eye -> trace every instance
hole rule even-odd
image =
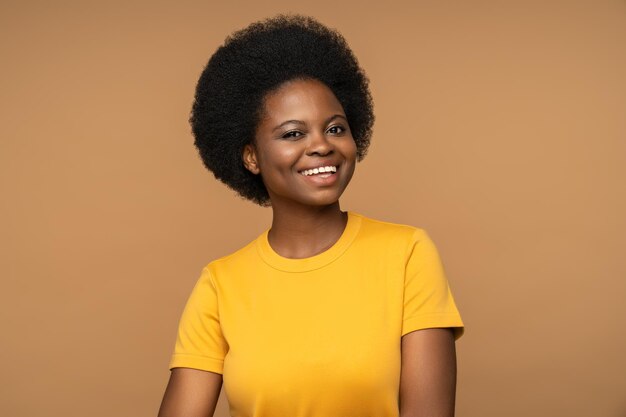
[[[298,131],[291,131],[287,132],[281,137],[286,139],[289,138],[296,138],[302,135],[302,132]]]
[[[331,127],[328,130],[329,133],[338,134],[345,132],[344,126],[336,125]]]

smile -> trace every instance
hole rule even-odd
[[[300,172],[302,175],[307,176],[321,174],[329,173],[329,175],[336,172],[338,167],[334,166],[323,166],[321,167],[304,170]]]

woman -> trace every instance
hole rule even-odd
[[[340,210],[339,199],[368,148],[375,117],[367,78],[341,35],[308,17],[282,15],[254,24],[230,36],[212,56],[198,83],[191,119],[196,144],[205,165],[219,179],[250,201],[273,208],[272,227],[240,250],[213,261],[203,269],[183,312],[170,369],[171,375],[158,416],[212,416],[223,381],[232,417],[329,417],[454,416],[456,373],[455,340],[464,330],[435,247],[423,229],[371,219],[356,212]]]

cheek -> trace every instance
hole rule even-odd
[[[355,160],[356,158],[357,148],[356,143],[354,140],[350,140],[346,146],[345,154],[350,156],[350,159]]]
[[[259,156],[260,167],[267,172],[272,171],[289,171],[298,160],[299,152],[296,146],[286,146],[277,142],[277,146],[269,146],[264,149]]]

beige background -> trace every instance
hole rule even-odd
[[[241,200],[204,170],[193,146],[187,119],[195,82],[208,57],[231,31],[278,12],[293,11],[312,15],[343,32],[371,79],[377,117],[371,150],[341,201],[343,207],[377,218],[419,226],[428,230],[439,248],[468,331],[457,344],[459,361],[458,417],[626,416],[625,258],[626,100],[626,2],[619,1],[430,1],[399,4],[323,1],[297,7],[292,0],[258,3],[194,2],[2,2],[0,9],[1,97],[0,185],[2,371],[1,416],[155,416],[169,375],[167,367],[183,305],[204,264],[239,248],[269,227],[270,211]],[[222,394],[216,416],[227,416],[227,404]]]

